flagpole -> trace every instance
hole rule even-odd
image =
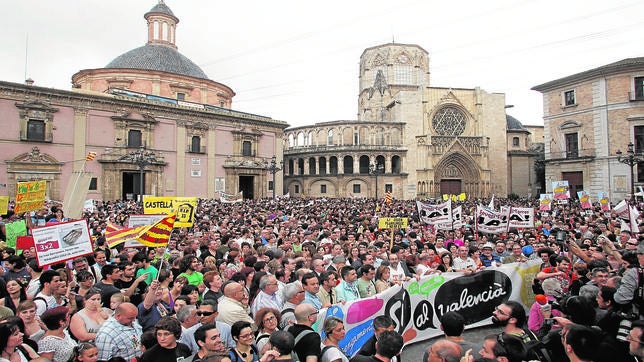
[[[161,262],[160,262],[156,278],[157,282],[159,279],[160,273],[162,269],[163,263],[164,262],[166,253],[168,253],[168,247],[166,247],[164,251],[164,253],[161,259]]]
[[[478,225],[478,210],[479,206],[477,204],[475,211],[475,237],[477,241],[479,240]]]

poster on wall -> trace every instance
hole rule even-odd
[[[48,265],[59,263],[82,256],[92,254],[93,249],[90,235],[86,219],[56,224],[51,226],[33,229],[32,232],[38,265],[41,267]]]

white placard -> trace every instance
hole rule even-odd
[[[54,225],[40,228],[36,228],[32,230],[36,252],[36,256],[39,266],[41,267],[62,262],[82,256],[92,254],[93,250],[89,228],[85,219],[75,221],[62,223],[58,223]]]

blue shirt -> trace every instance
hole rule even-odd
[[[307,291],[305,291],[305,298],[302,303],[307,303],[311,304],[318,310],[322,309],[322,303],[318,296],[314,294],[312,294]]]

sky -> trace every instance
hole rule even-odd
[[[430,53],[430,87],[479,88],[491,93],[505,93],[509,113],[527,125],[543,125],[542,94],[529,89],[536,85],[627,58],[644,56],[644,1],[638,0],[461,0],[444,1],[430,0],[351,0],[301,1],[289,0],[261,1],[165,0],[180,21],[177,28],[177,49],[202,68],[210,79],[231,87],[236,94],[231,108],[284,121],[294,127],[322,122],[357,119],[359,57],[366,48],[388,43],[417,44]],[[0,80],[20,83],[29,77],[39,86],[70,90],[72,75],[80,70],[105,67],[116,56],[147,43],[147,26],[143,17],[159,0],[22,0],[18,1],[0,0],[5,15],[0,47]]]

